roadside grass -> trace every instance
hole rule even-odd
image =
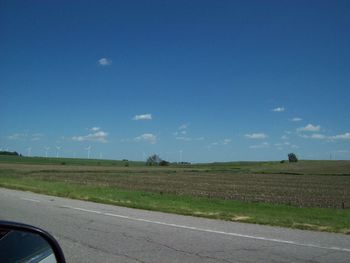
[[[115,187],[106,187],[90,186],[75,184],[69,184],[61,182],[44,181],[30,178],[21,178],[1,177],[0,182],[0,186],[3,187],[69,198],[142,209],[173,213],[208,218],[259,224],[311,230],[333,232],[350,234],[350,210],[346,209],[345,210],[324,208],[299,208],[291,206],[261,203],[254,203],[212,198],[185,196],[119,189]]]

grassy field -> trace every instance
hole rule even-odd
[[[98,202],[183,214],[237,221],[284,226],[296,228],[350,233],[350,161],[301,161],[295,164],[274,162],[245,162],[219,163],[162,167],[147,167],[141,162],[47,158],[31,158],[7,156],[0,156],[0,186]]]

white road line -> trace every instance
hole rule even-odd
[[[27,198],[19,198],[26,201],[28,201],[40,203],[40,201],[38,200]]]
[[[168,223],[157,221],[149,220],[141,218],[132,217],[121,215],[111,213],[107,213],[98,211],[69,206],[61,206],[61,207],[80,211],[108,216],[137,221],[155,224],[173,227],[178,228],[187,229],[197,231],[212,233],[245,238],[259,240],[274,242],[278,243],[294,245],[299,246],[309,247],[321,249],[333,250],[345,252],[350,252],[350,248],[337,247],[331,246],[333,247],[322,246],[310,243],[303,243],[292,241],[262,237],[258,236],[246,235],[237,233],[220,231],[208,229],[182,225]]]

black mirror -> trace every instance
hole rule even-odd
[[[65,263],[64,255],[57,241],[49,234],[45,231],[41,229],[28,225],[17,223],[2,221],[0,221],[0,261],[6,263],[54,263]]]

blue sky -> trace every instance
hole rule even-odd
[[[98,158],[140,160],[153,152],[168,160],[199,162],[245,160],[280,160],[286,158],[287,153],[292,152],[305,159],[350,159],[350,1],[1,1],[0,6],[0,68],[0,148],[37,156],[87,157]]]

